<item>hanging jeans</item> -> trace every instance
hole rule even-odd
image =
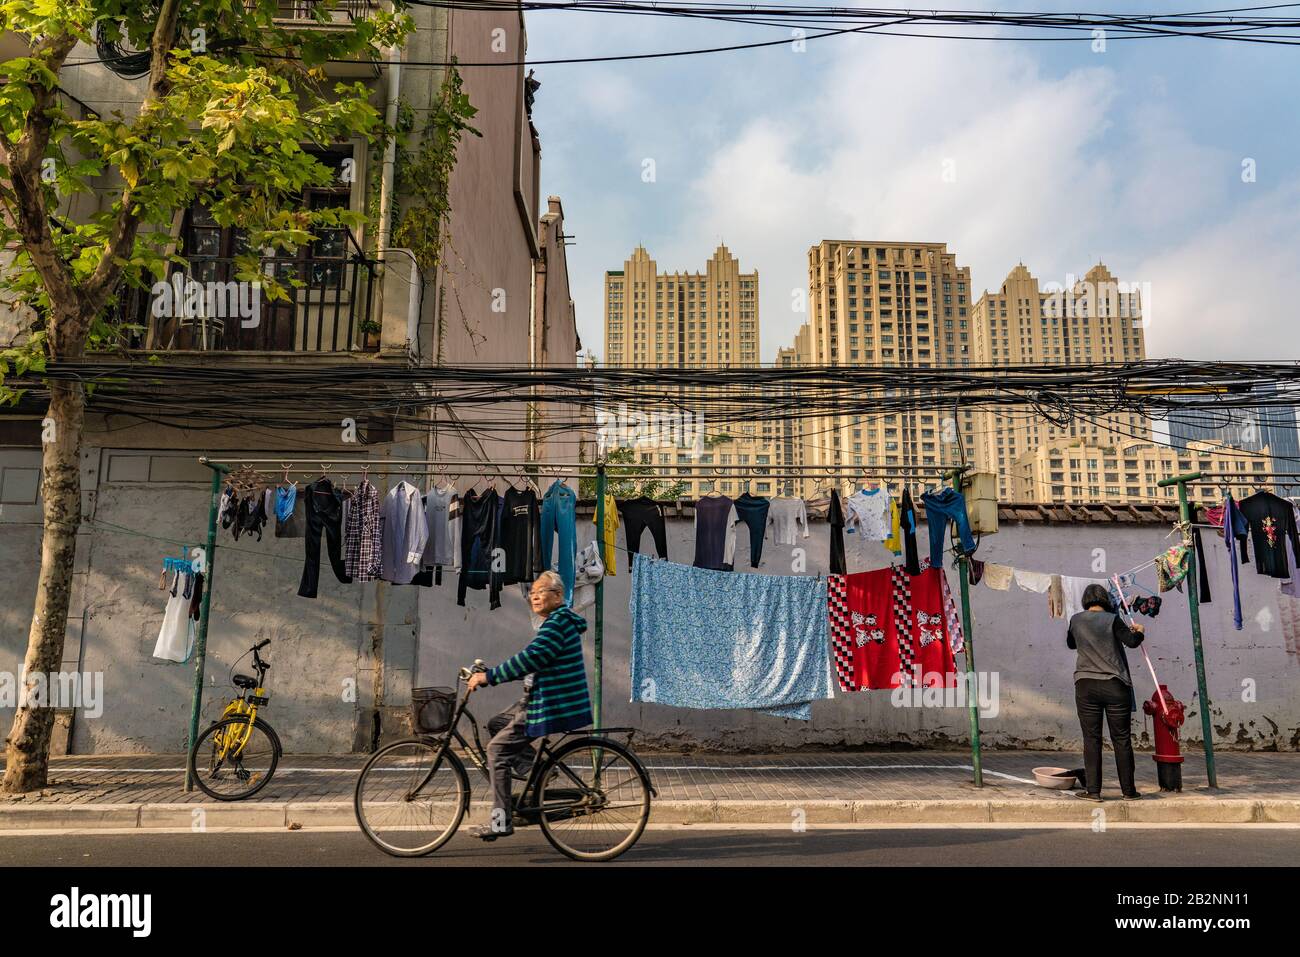
[[[944,544],[949,521],[955,522],[962,550],[968,554],[974,552],[976,547],[969,524],[964,497],[953,488],[945,488],[936,493],[926,493],[922,495],[922,502],[925,508],[929,534],[932,567],[943,567]]]
[[[306,488],[305,500],[306,533],[305,538],[305,563],[298,593],[299,597],[316,598],[319,576],[321,531],[326,535],[329,560],[337,580],[342,583],[352,583],[345,569],[342,554],[342,502],[329,479],[320,479]]]
[[[639,553],[640,541],[646,528],[650,530],[659,559],[667,559],[666,529],[662,506],[645,495],[637,498],[620,502],[619,507],[626,538],[628,569],[632,567],[633,556]]]
[[[1075,682],[1077,708],[1084,744],[1084,761],[1087,790],[1093,795],[1101,792],[1102,734],[1103,715],[1108,726],[1116,764],[1121,791],[1127,796],[1135,793],[1135,762],[1131,736],[1132,695],[1130,687],[1118,678],[1101,679],[1081,678]]]
[[[748,526],[750,534],[750,567],[758,568],[760,564],[770,504],[767,498],[752,496],[744,492],[733,503],[739,518]]]
[[[551,563],[553,536],[558,535],[559,542],[558,571],[564,583],[566,604],[571,604],[575,578],[576,536],[576,494],[568,487],[556,481],[547,492],[543,500],[540,519],[540,539],[543,566],[550,569]]]

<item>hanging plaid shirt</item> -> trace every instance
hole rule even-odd
[[[344,547],[344,561],[346,573],[357,583],[378,578],[382,569],[381,534],[378,492],[368,480],[363,480],[353,496],[349,506]]]

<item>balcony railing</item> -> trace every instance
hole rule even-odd
[[[379,8],[378,0],[342,0],[329,6],[317,0],[282,0],[277,5],[276,19],[310,22],[322,22],[318,15],[318,10],[323,12],[325,22],[350,22],[367,18]],[[250,1],[247,5],[251,8],[257,5]]]
[[[343,257],[261,258],[261,275],[275,279],[288,297],[271,301],[259,283],[237,280],[234,257],[189,256],[188,268],[175,268],[169,277],[167,289],[130,290],[119,303],[120,316],[131,316],[141,328],[130,339],[133,348],[159,351],[248,352],[339,352],[372,351],[378,348],[379,326],[372,312],[378,262],[355,251]]]

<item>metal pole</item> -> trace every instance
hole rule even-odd
[[[187,756],[198,736],[198,727],[203,695],[203,682],[205,674],[206,650],[214,576],[216,535],[222,477],[226,470],[221,466],[205,462],[212,471],[211,495],[204,570],[205,580],[195,644],[195,668],[189,729],[185,748]],[[186,769],[185,792],[193,791],[194,785],[187,760]]]
[[[594,725],[597,729],[601,728],[603,677],[603,624],[604,582],[602,577],[595,586],[594,627],[594,682],[593,709]],[[596,529],[597,547],[604,556],[606,474],[604,462],[599,462],[596,467]]]
[[[971,750],[974,786],[979,788],[983,787],[981,743],[977,690],[978,686],[974,660],[972,619],[969,594],[969,557],[963,552],[958,557],[958,569],[960,577],[961,606],[964,637],[964,653],[966,672],[968,705],[970,722]],[[961,494],[961,475],[965,470],[954,469],[951,476],[954,489]],[[933,520],[927,514],[927,520]]]
[[[1217,776],[1214,757],[1210,704],[1207,688],[1199,610],[1198,578],[1195,549],[1188,548],[1188,573],[1186,578],[1199,700],[1208,786],[1217,789]],[[1187,473],[1157,483],[1161,485],[1176,484],[1178,492],[1180,519],[1185,526],[1191,519],[1185,484],[1203,477],[1199,473]]]
[[[981,736],[978,711],[977,678],[974,661],[972,620],[970,608],[969,591],[968,558],[963,554],[959,560],[959,573],[961,577],[961,597],[964,637],[964,654],[966,666],[967,689],[971,734],[971,747],[973,774],[973,782],[976,787],[983,787],[981,747]]]

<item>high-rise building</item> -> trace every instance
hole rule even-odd
[[[611,366],[664,367],[757,366],[760,346],[757,271],[745,273],[725,245],[719,245],[702,272],[661,273],[645,248],[638,246],[620,269],[605,272],[606,331],[605,360]],[[711,475],[692,470],[679,471],[673,466],[698,465],[745,466],[760,469],[774,465],[775,427],[770,423],[713,420],[704,414],[705,395],[683,388],[673,404],[673,411],[689,414],[694,425],[703,421],[704,443],[693,448],[654,435],[636,445],[639,462],[662,472],[667,480],[684,481],[688,493],[696,495],[715,490],[734,496],[747,489],[764,496],[777,490],[772,477],[756,474],[751,478],[727,471]]]
[[[1264,406],[1252,409],[1236,408],[1222,411],[1200,410],[1171,414],[1168,419],[1169,443],[1179,449],[1186,449],[1189,442],[1201,440],[1222,443],[1251,451],[1267,449],[1278,472],[1300,472],[1300,428],[1294,407]],[[1294,494],[1297,488],[1296,482],[1277,482],[1274,487],[1285,494]],[[1261,383],[1255,390],[1259,393],[1276,393],[1276,383]]]
[[[1211,442],[1192,441],[1182,450],[1151,442],[1128,439],[1113,445],[1099,446],[1078,438],[1044,444],[1022,454],[1011,469],[1012,495],[1015,501],[1023,502],[1076,504],[1102,502],[1112,505],[1147,503],[1177,503],[1175,486],[1159,487],[1158,481],[1197,470],[1225,477],[1218,481],[1193,484],[1188,490],[1197,500],[1208,503],[1218,501],[1224,488],[1240,499],[1254,492],[1272,469],[1272,460],[1266,451],[1253,453]]]
[[[825,240],[809,249],[809,321],[801,328],[790,358],[793,364],[957,367],[971,365],[970,268],[959,265],[945,244],[862,240]],[[959,440],[969,449],[974,427],[972,411],[946,407],[876,415],[839,415],[805,420],[802,429],[802,463],[843,468],[847,472],[879,466],[956,464],[961,460]]]
[[[985,291],[974,306],[972,317],[973,356],[977,365],[1087,364],[1145,359],[1140,297],[1118,281],[1103,264],[1096,265],[1077,283],[1071,279],[1045,290],[1022,263],[1013,268],[997,291]],[[1006,502],[1043,486],[1013,482],[1018,460],[1044,446],[1078,440],[1091,447],[1107,447],[1150,438],[1149,423],[1144,415],[1128,412],[1085,418],[1076,417],[1056,425],[1038,409],[1026,406],[983,409],[976,416],[975,462],[980,469],[999,475],[999,497]]]
[[[642,246],[637,247],[621,269],[605,272],[606,327],[605,362],[610,365],[673,367],[757,365],[759,357],[758,271],[744,273],[725,245],[719,246],[703,272],[658,273],[656,263]]]

